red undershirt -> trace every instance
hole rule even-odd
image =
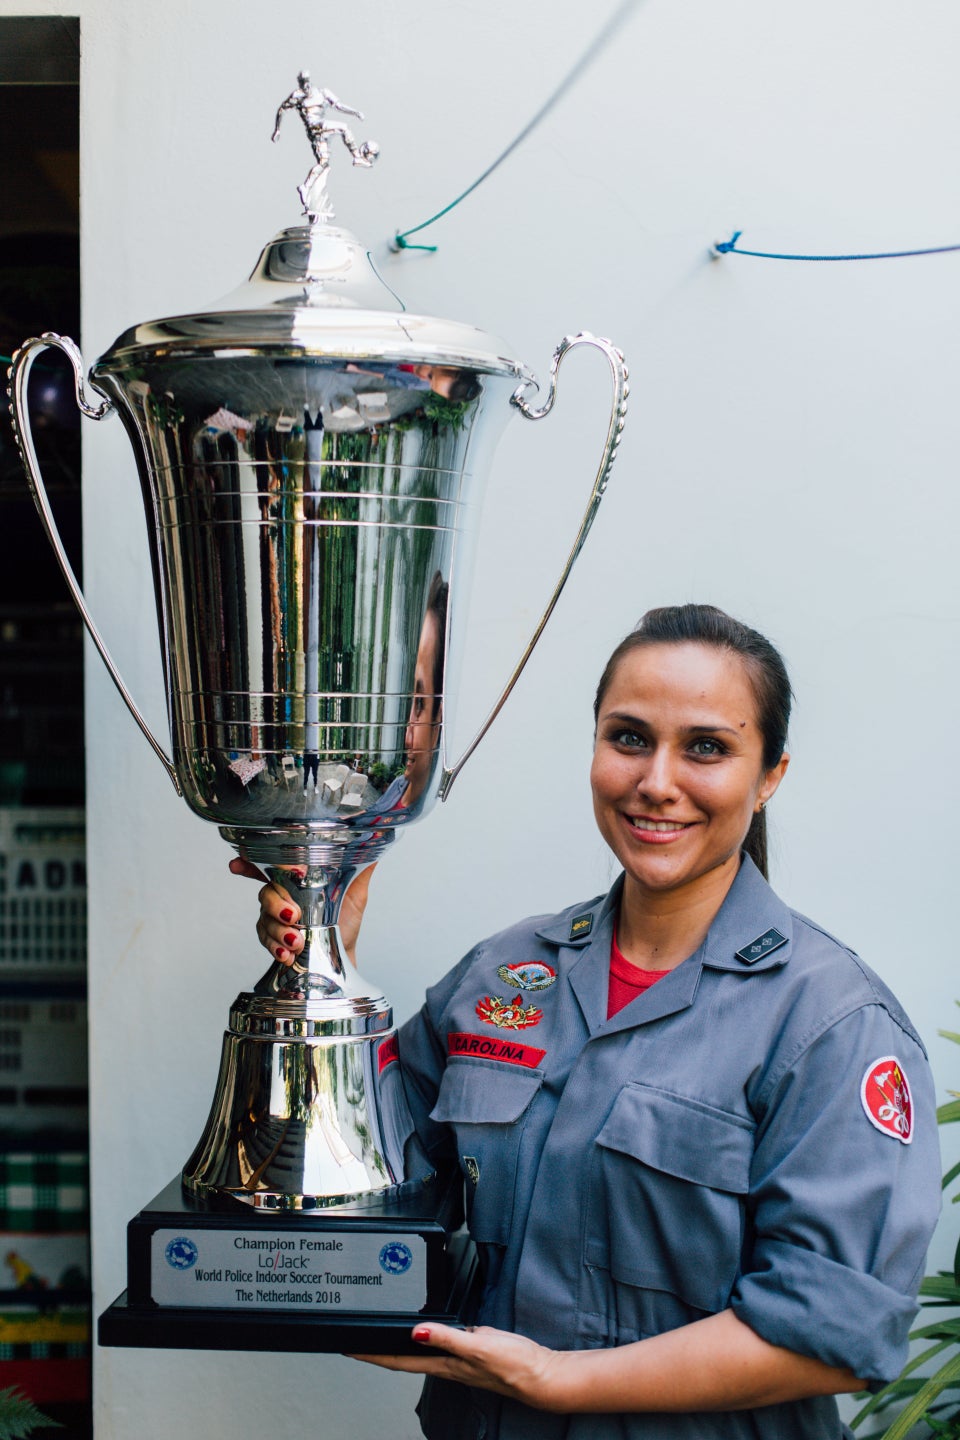
[[[611,1018],[632,1000],[669,972],[665,970],[646,970],[633,964],[620,951],[617,941],[616,929],[614,931],[611,947],[607,1018]]]

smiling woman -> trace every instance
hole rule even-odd
[[[791,692],[782,659],[766,639],[710,606],[684,606],[650,612],[610,658],[598,688],[592,784],[597,825],[624,869],[609,894],[520,923],[480,943],[428,994],[424,1008],[399,1034],[399,1055],[414,1128],[438,1168],[459,1168],[485,1277],[480,1327],[469,1332],[427,1323],[413,1331],[423,1357],[359,1357],[429,1377],[420,1408],[422,1429],[433,1440],[835,1440],[847,1434],[832,1396],[894,1378],[903,1362],[925,1250],[940,1206],[934,1092],[922,1044],[897,1001],[855,954],[784,904],[765,883],[765,807],[784,776]],[[261,892],[260,938],[280,959],[297,953],[290,897],[270,885]],[[522,1042],[489,1044],[505,1028],[523,1029]]]
[[[763,812],[790,763],[785,747],[791,695],[788,677],[778,654],[760,635],[710,607],[687,606],[652,611],[614,653],[599,683],[595,705],[596,735],[591,777],[595,815],[600,832],[624,868],[625,880],[617,937],[622,953],[636,964],[667,970],[690,954],[705,919],[708,924],[736,876],[743,848],[766,876],[766,830]],[[674,941],[668,953],[656,939],[667,924]],[[688,924],[678,926],[675,916],[686,911]]]

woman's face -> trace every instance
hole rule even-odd
[[[626,654],[617,666],[600,708],[591,776],[595,814],[600,831],[626,871],[628,884],[645,894],[662,895],[718,879],[720,870],[736,873],[741,847],[755,812],[774,793],[789,761],[786,754],[772,770],[765,770],[755,697],[745,663],[734,653],[699,643],[644,646]]]
[[[441,640],[436,613],[429,609],[424,618],[415,665],[415,686],[404,739],[406,756],[405,772],[408,782],[405,802],[410,805],[422,794],[429,780],[439,739],[441,717],[439,704],[434,695],[436,664]]]

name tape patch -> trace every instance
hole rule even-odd
[[[911,1143],[913,1136],[913,1110],[911,1093],[906,1076],[896,1056],[883,1056],[871,1063],[864,1074],[860,1088],[861,1102],[868,1119],[875,1128],[905,1144]]]
[[[449,1032],[448,1037],[448,1052],[450,1056],[467,1055],[535,1069],[545,1057],[546,1050],[502,1039],[492,1035],[475,1034],[467,1032]]]

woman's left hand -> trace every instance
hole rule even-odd
[[[356,1355],[352,1358],[393,1370],[435,1376],[493,1392],[542,1410],[562,1409],[559,1380],[563,1352],[551,1350],[527,1338],[486,1326],[463,1329],[432,1323],[414,1328],[413,1338],[425,1347],[423,1356]]]

